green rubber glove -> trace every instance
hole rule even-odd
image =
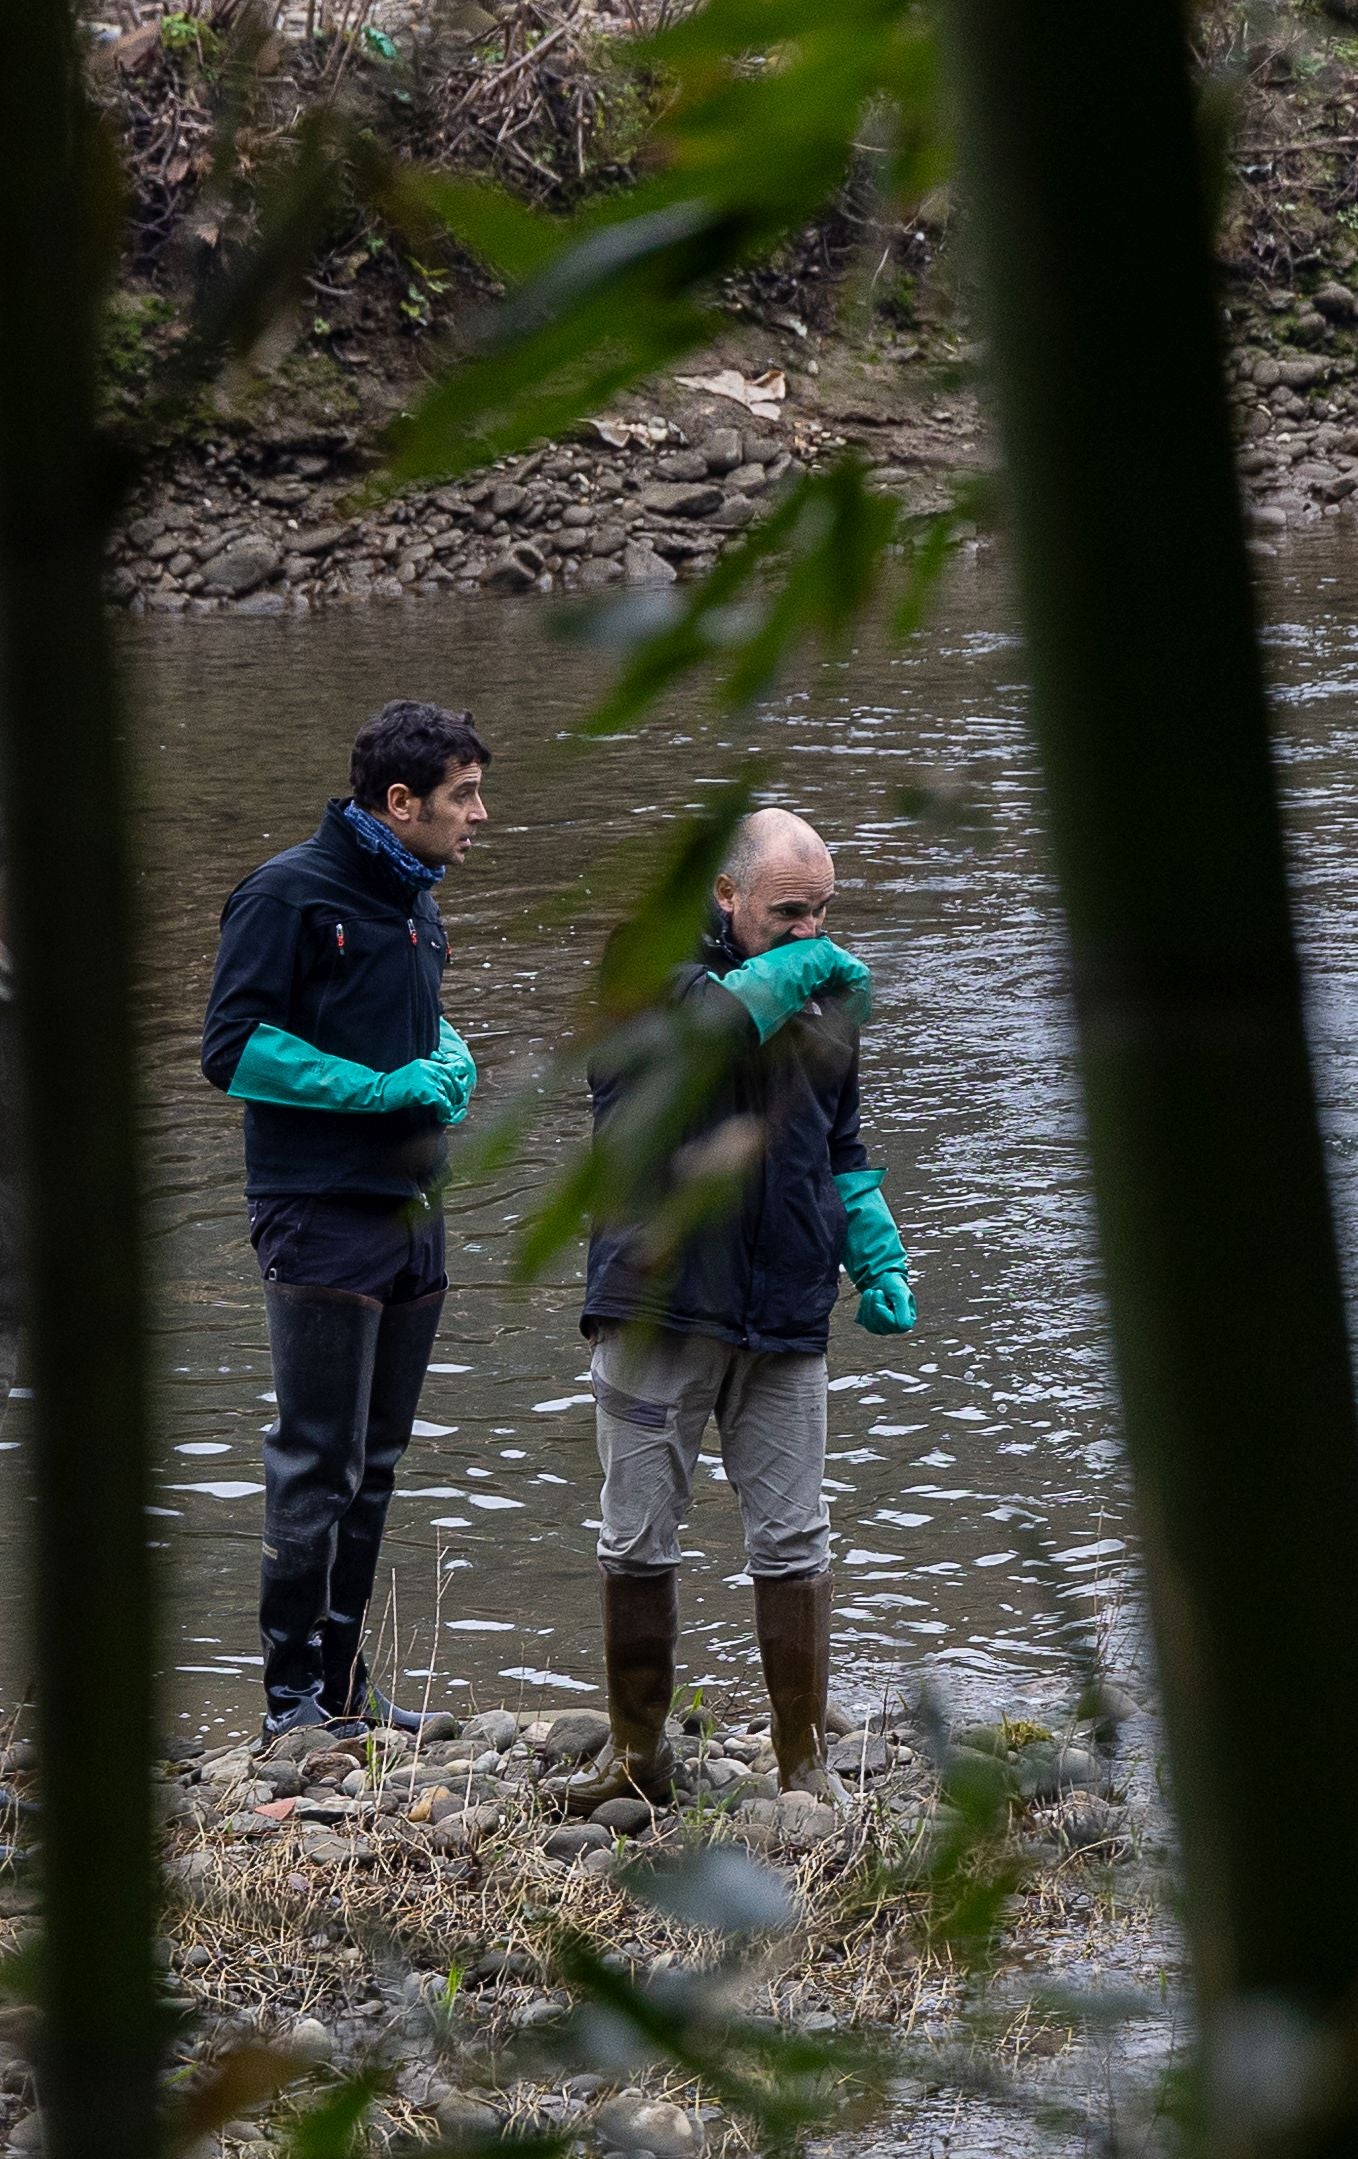
[[[434,1053],[435,1061],[446,1068],[462,1090],[465,1105],[476,1088],[478,1076],[476,1067],[468,1045],[455,1029],[440,1014],[438,1047]]]
[[[847,990],[856,1021],[863,1025],[871,1011],[871,976],[865,965],[824,936],[794,939],[750,959],[722,976],[710,977],[742,1004],[756,1025],[761,1043],[767,1041],[819,991],[837,989]]]
[[[340,1113],[382,1113],[414,1107],[433,1108],[441,1124],[456,1124],[466,1115],[466,1097],[446,1067],[431,1059],[417,1059],[387,1074],[325,1053],[294,1036],[263,1023],[250,1036],[227,1091],[232,1097],[279,1106],[318,1109]]]
[[[892,1273],[882,1276],[862,1294],[856,1315],[856,1323],[875,1335],[895,1335],[909,1332],[914,1326],[916,1318],[915,1299],[904,1274]]]
[[[862,1293],[855,1321],[874,1334],[906,1333],[915,1325],[916,1305],[908,1281],[908,1259],[896,1223],[879,1189],[886,1173],[877,1169],[840,1173],[834,1181],[846,1208],[847,1222],[843,1265]]]

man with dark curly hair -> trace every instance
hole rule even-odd
[[[441,989],[450,949],[432,890],[452,862],[461,865],[487,815],[479,790],[492,755],[465,713],[398,700],[364,724],[352,748],[350,798],[330,800],[316,834],[249,874],[227,901],[203,1044],[204,1075],[245,1107],[246,1192],[251,1235],[264,1283],[278,1415],[264,1443],[266,1491],[261,1587],[266,1736],[329,1723],[353,1734],[374,1721],[418,1731],[422,1717],[398,1707],[371,1681],[361,1643],[398,1461],[408,1443],[446,1292],[441,1196],[450,1127],[465,1117],[477,1074],[468,1047],[441,1014]]]

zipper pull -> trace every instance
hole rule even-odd
[[[418,945],[418,935],[413,918],[407,918],[407,925],[410,941],[414,947]]]
[[[335,936],[338,953],[342,960],[346,948],[344,926],[342,922],[336,922],[335,927]]]

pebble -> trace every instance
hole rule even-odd
[[[622,1796],[603,1802],[589,1817],[591,1823],[599,1825],[613,1834],[631,1836],[650,1826],[654,1812],[646,1800]]]
[[[604,1712],[594,1710],[566,1711],[553,1721],[539,1750],[547,1763],[578,1761],[595,1756],[608,1738],[610,1730],[608,1717]]]
[[[657,2159],[693,2159],[704,2150],[705,2133],[700,2122],[673,2103],[648,2098],[641,2093],[627,2092],[603,2104],[595,2118],[595,2125],[605,2148],[635,2155],[648,2151]]]
[[[435,2111],[436,2122],[442,2135],[451,2142],[498,2135],[501,2120],[492,2106],[455,2092],[439,2103]]]
[[[607,1850],[612,1842],[607,1827],[593,1821],[583,1823],[562,1825],[551,1831],[543,1841],[543,1850],[549,1857],[571,1861],[587,1850]]]
[[[334,2053],[334,2039],[328,2028],[317,2018],[308,2017],[301,2019],[286,2032],[284,2042],[287,2049],[302,2059],[319,2064],[330,2063]]]
[[[495,1750],[497,1754],[503,1754],[513,1746],[518,1736],[518,1728],[516,1718],[508,1711],[493,1711],[476,1715],[466,1721],[462,1729],[461,1738],[467,1742],[480,1742],[484,1747]]]

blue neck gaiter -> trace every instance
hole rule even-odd
[[[383,822],[353,801],[346,803],[343,814],[352,827],[360,845],[368,852],[383,859],[400,881],[408,888],[429,888],[441,881],[445,869],[431,867],[418,860]]]

